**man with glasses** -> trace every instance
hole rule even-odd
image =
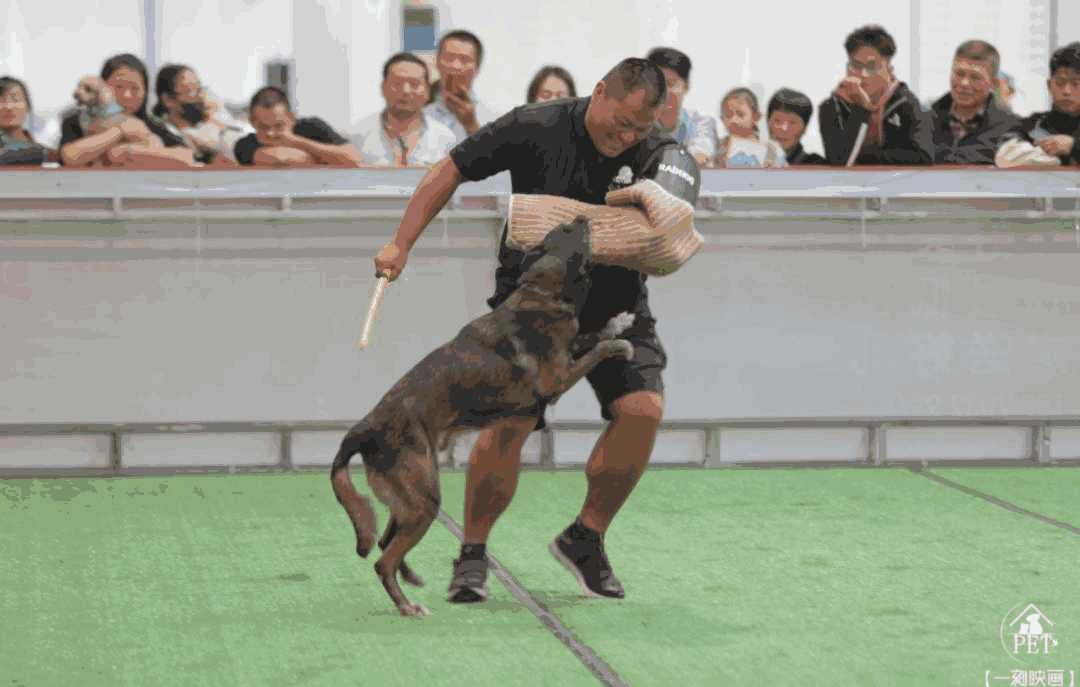
[[[361,164],[386,167],[431,166],[447,155],[457,140],[448,127],[428,116],[423,109],[429,97],[428,66],[412,53],[400,52],[389,58],[383,68],[382,94],[385,102],[385,108],[360,122],[351,140],[362,156]]]
[[[1001,107],[993,95],[995,80],[1000,64],[1000,55],[993,45],[979,40],[971,40],[960,45],[955,53],[950,76],[950,91],[932,105],[935,162],[939,164],[974,165],[993,165],[996,151],[1004,136],[1019,123],[1019,118]]]
[[[933,163],[932,122],[908,86],[896,78],[891,62],[897,50],[894,40],[882,26],[871,25],[856,29],[845,40],[845,49],[848,55],[847,73],[834,92],[819,108],[819,123],[827,159],[831,165],[927,165]]]

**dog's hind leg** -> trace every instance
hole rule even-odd
[[[408,563],[403,559],[400,565],[400,570],[403,580],[407,583],[413,586],[420,587],[424,585],[423,579],[409,567]],[[396,535],[398,530],[398,523],[392,516],[382,537],[378,543],[380,550],[385,551],[387,547]]]
[[[366,557],[373,545],[376,528],[376,517],[369,501],[356,490],[349,473],[348,464],[356,450],[347,436],[334,461],[331,473],[332,488],[337,499],[346,512],[355,531],[357,543],[356,550],[361,557]]]
[[[397,581],[397,573],[406,554],[421,540],[437,516],[440,502],[437,474],[431,472],[424,462],[430,459],[423,453],[412,453],[401,458],[404,462],[401,470],[396,470],[391,474],[377,474],[369,476],[372,486],[379,493],[394,492],[386,501],[397,524],[396,530],[385,551],[375,565],[375,570],[384,587],[401,614],[407,616],[428,615],[427,609],[420,605],[410,603],[402,591]]]

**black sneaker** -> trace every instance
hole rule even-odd
[[[488,593],[486,581],[489,560],[485,557],[478,559],[467,559],[459,558],[454,561],[453,576],[448,591],[448,600],[453,603],[473,603],[486,600]]]
[[[624,598],[625,594],[623,587],[614,574],[606,557],[602,539],[598,534],[575,523],[552,541],[549,547],[551,553],[578,581],[582,591],[587,597]]]

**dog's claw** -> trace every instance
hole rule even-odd
[[[603,333],[603,338],[608,339],[613,339],[631,326],[635,320],[635,314],[628,312],[623,312],[612,317],[605,326]]]
[[[370,537],[365,537],[358,541],[356,549],[358,555],[362,558],[366,558],[370,552],[374,545],[374,538],[369,536]]]

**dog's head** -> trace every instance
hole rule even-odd
[[[589,237],[589,226],[586,218],[579,216],[574,221],[560,225],[547,234],[541,244],[525,254],[522,264],[522,275],[519,279],[519,285],[529,284],[554,294],[559,298],[580,307],[589,288],[589,267],[592,255]]]
[[[87,76],[80,79],[74,92],[73,97],[79,105],[90,108],[105,108],[114,101],[113,93],[107,84],[100,77]]]

